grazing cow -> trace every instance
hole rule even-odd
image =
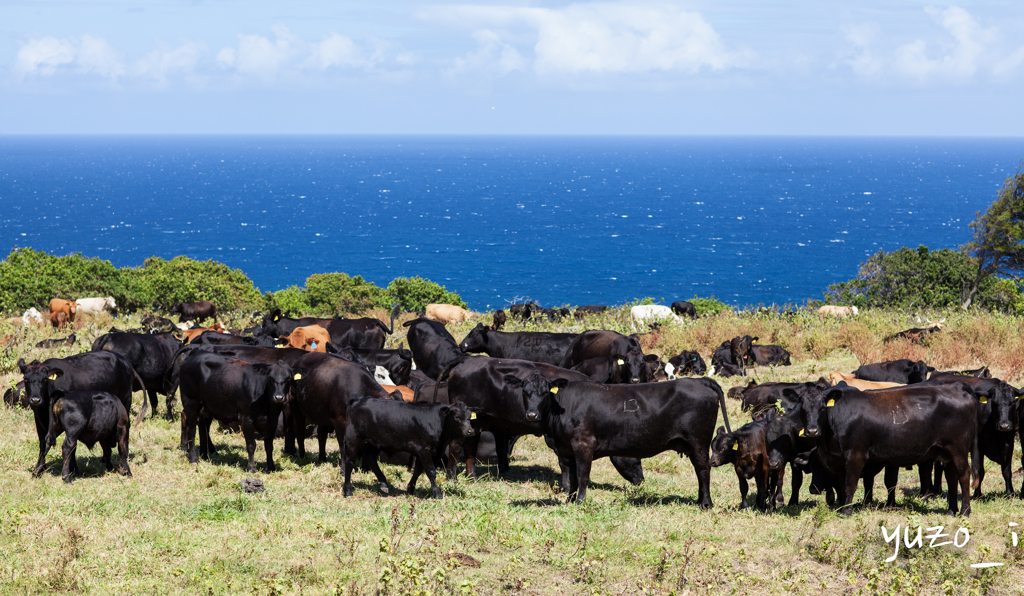
[[[708,370],[705,362],[698,352],[694,351],[684,351],[670,358],[668,363],[665,367],[666,372],[669,380],[673,380],[678,377],[689,375],[702,375]]]
[[[302,438],[307,423],[316,425],[319,444],[319,462],[326,462],[326,442],[330,431],[334,429],[339,442],[339,449],[344,452],[343,437],[349,400],[356,396],[367,396],[375,398],[401,400],[403,395],[399,391],[387,392],[364,367],[329,354],[309,352],[295,362],[296,384],[291,402],[291,416],[296,435]],[[305,458],[305,440],[300,438],[298,445],[299,458]]]
[[[294,381],[292,369],[283,361],[271,365],[255,364],[203,351],[196,351],[181,364],[182,436],[181,441],[186,447],[190,463],[198,464],[195,442],[197,426],[199,431],[201,456],[209,459],[210,449],[209,426],[214,418],[225,425],[240,425],[245,442],[248,456],[247,472],[255,472],[256,431],[261,431],[264,438],[267,472],[274,471],[273,454],[273,442],[280,414]]]
[[[573,314],[575,319],[580,320],[585,316],[602,314],[609,310],[609,307],[604,305],[584,305],[576,307],[576,308]]]
[[[868,381],[858,379],[852,374],[847,374],[840,371],[833,371],[829,376],[829,381],[832,387],[844,382],[849,386],[863,391],[872,390],[879,390],[907,386],[902,383],[882,382]]]
[[[884,339],[885,343],[898,339],[903,339],[907,340],[912,344],[921,344],[929,334],[941,331],[943,327],[942,322],[933,322],[929,321],[926,328],[911,328],[897,333]]]
[[[850,388],[833,388],[825,392],[810,392],[801,397],[798,417],[783,416],[792,424],[801,426],[806,436],[817,439],[817,456],[828,471],[843,477],[841,494],[844,515],[849,515],[857,481],[867,467],[906,467],[937,459],[946,463],[948,510],[955,515],[957,508],[957,480],[963,497],[960,515],[970,515],[970,490],[971,470],[967,457],[976,438],[978,398],[967,384],[959,383],[949,385],[927,384],[873,392],[863,392]]]
[[[687,301],[676,301],[671,304],[671,311],[680,316],[686,316],[692,318],[696,318],[697,316],[696,310],[694,305]]]
[[[62,312],[65,314],[68,321],[74,322],[77,311],[77,304],[75,301],[71,301],[54,298],[49,302],[49,310],[51,314],[51,323],[53,320],[53,313]]]
[[[393,333],[394,321],[400,310],[400,305],[396,304],[391,312],[391,327],[378,319],[366,317],[355,319],[347,319],[336,317],[325,324],[317,323],[326,328],[330,334],[332,343],[337,346],[344,346],[357,349],[383,349],[389,336]]]
[[[716,434],[711,446],[711,467],[717,467],[732,462],[738,480],[741,496],[740,510],[750,507],[747,501],[748,488],[748,479],[754,478],[756,489],[755,507],[760,511],[765,511],[770,507],[774,509],[777,502],[781,504],[783,500],[782,485],[784,470],[771,470],[768,466],[768,451],[766,437],[768,419],[749,422],[732,433],[726,433],[724,427],[718,427]]]
[[[447,304],[427,304],[425,312],[425,317],[430,320],[439,322],[443,324],[454,323],[462,323],[472,317],[473,313],[459,306]]]
[[[45,438],[50,426],[51,393],[55,391],[103,391],[111,394],[120,400],[126,411],[130,412],[133,391],[143,389],[142,381],[127,360],[118,354],[110,352],[87,352],[62,359],[47,359],[41,363],[37,360],[27,364],[20,358],[17,364],[24,377],[26,399],[33,410],[40,450],[40,455],[37,468],[43,463]]]
[[[511,304],[508,311],[513,318],[518,318],[525,321],[531,318],[533,308],[538,305],[531,301],[531,302]]]
[[[639,347],[632,347],[625,354],[611,353],[603,357],[590,358],[575,366],[571,370],[583,373],[592,381],[609,384],[642,383],[652,382],[652,376],[649,364],[659,361],[657,355],[644,355]]]
[[[678,323],[681,323],[681,319],[674,313],[671,308],[661,305],[637,305],[630,308],[631,328],[635,330],[638,322],[639,324],[659,322],[667,320],[673,320]]]
[[[127,360],[141,379],[149,398],[153,417],[157,412],[159,392],[166,396],[166,419],[173,420],[174,391],[166,383],[166,376],[171,367],[175,353],[180,349],[182,344],[170,333],[139,334],[135,333],[109,333],[96,338],[91,347],[92,352],[107,351],[119,354]],[[140,411],[140,419],[144,414],[146,403],[143,399],[143,406]]]
[[[378,479],[380,492],[388,495],[390,487],[377,461],[380,452],[389,453],[406,452],[415,455],[414,466],[406,491],[413,495],[419,475],[425,471],[431,485],[433,498],[441,499],[443,495],[436,482],[435,460],[439,458],[452,440],[470,436],[475,432],[471,423],[472,412],[463,404],[441,404],[407,403],[362,396],[355,396],[350,400],[344,434],[342,470],[344,475],[343,496],[352,496],[351,473],[354,460],[361,458],[364,466],[368,465]]]
[[[26,310],[21,317],[22,325],[27,326],[32,322],[41,323],[43,322],[43,317],[41,313],[35,308],[33,307]]]
[[[581,502],[585,499],[590,478],[591,462],[597,458],[614,456],[642,459],[671,449],[690,459],[698,479],[698,504],[703,509],[711,508],[709,451],[719,410],[726,416],[724,396],[719,385],[710,379],[683,379],[667,382],[634,386],[602,385],[590,382],[569,383],[562,377],[551,383],[552,388],[539,399],[525,402],[527,417],[541,419],[545,437],[558,456],[560,465],[569,471],[570,501]]]
[[[841,318],[859,315],[858,307],[854,306],[845,306],[823,305],[818,310],[818,314],[822,316],[835,316]]]
[[[70,326],[70,322],[66,313],[62,311],[52,312],[49,315],[49,322],[54,329]]]
[[[407,337],[416,367],[433,380],[439,380],[443,372],[456,363],[469,357],[460,350],[457,342],[441,323],[423,318],[418,318],[403,324],[410,328]]]
[[[211,318],[217,323],[217,309],[214,303],[210,301],[197,301],[193,302],[175,302],[169,310],[169,314],[178,314],[180,321],[184,322],[189,321],[194,321],[200,324],[203,320]]]
[[[104,312],[113,312],[117,307],[114,297],[96,297],[94,298],[80,298],[76,300],[78,312],[82,314],[93,315],[98,315]]]
[[[331,337],[327,330],[317,325],[312,325],[305,327],[300,327],[292,331],[292,333],[286,337],[282,335],[282,339],[288,339],[288,346],[309,351],[323,352],[327,351],[326,345],[331,342]]]
[[[129,424],[128,413],[122,403],[109,393],[93,391],[74,391],[66,393],[57,389],[50,394],[53,402],[50,420],[39,463],[33,471],[33,476],[38,476],[43,472],[45,457],[61,433],[67,433],[62,447],[63,465],[62,478],[65,483],[71,483],[74,475],[78,470],[75,454],[77,444],[80,440],[91,450],[96,443],[101,444],[106,470],[114,470],[111,458],[113,446],[117,446],[122,466],[127,477],[133,477],[128,464]]]
[[[587,381],[587,376],[550,365],[519,360],[490,358],[473,358],[461,363],[452,370],[447,386],[449,401],[465,403],[478,414],[476,426],[481,432],[488,431],[494,435],[497,454],[499,476],[507,475],[509,464],[507,447],[513,437],[530,434],[537,435],[542,433],[539,414],[530,414],[528,405],[542,398],[549,390],[554,380]],[[624,458],[613,458],[612,463],[622,476],[635,485],[644,480],[639,460]],[[467,474],[474,477],[479,438],[471,437],[462,444],[466,455]],[[567,491],[569,482],[568,471],[563,467],[562,485]]]
[[[71,347],[76,343],[77,339],[76,335],[73,333],[65,338],[59,338],[39,341],[36,345],[37,348],[44,348]]]
[[[777,345],[751,345],[750,351],[756,364],[764,366],[771,365],[782,365],[787,366],[791,365],[789,352]]]
[[[568,348],[579,334],[571,333],[523,332],[504,332],[496,331],[478,323],[458,346],[462,351],[468,353],[484,353],[492,357],[517,359],[558,365],[562,360]]]
[[[507,316],[504,310],[499,309],[493,313],[492,320],[492,325],[491,329],[494,331],[501,331],[507,321]]]
[[[856,378],[869,381],[909,384],[920,383],[926,380],[930,371],[929,367],[922,361],[912,362],[909,358],[881,363],[862,365],[852,373]]]

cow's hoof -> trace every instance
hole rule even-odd
[[[353,489],[351,488],[345,488],[343,491],[343,497],[347,498],[351,497],[353,493]]]
[[[385,495],[389,495],[390,494],[389,490],[390,488],[386,483],[383,483],[379,484],[379,489],[381,493]]]
[[[63,482],[67,484],[71,484],[73,480],[73,475],[69,475],[65,476],[62,476],[62,478]]]

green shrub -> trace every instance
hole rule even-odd
[[[54,256],[27,247],[14,249],[0,265],[0,312],[19,312],[30,307],[46,308],[52,298],[72,299],[96,296],[113,296],[120,305],[129,295],[122,273],[108,261],[97,258],[87,258],[78,253],[62,257]]]
[[[695,296],[689,301],[693,304],[698,316],[714,316],[726,311],[730,311],[731,307],[720,301],[713,296],[706,298],[700,298]]]
[[[314,312],[306,299],[304,289],[294,285],[274,293],[269,292],[265,295],[264,299],[267,311],[272,311],[275,309],[280,309],[284,312],[297,316]]]
[[[221,311],[262,309],[264,305],[263,297],[250,279],[240,269],[232,269],[226,265],[213,260],[197,261],[185,256],[178,256],[169,261],[156,257],[147,258],[142,267],[122,269],[127,278],[130,295],[124,302],[125,306],[147,309],[154,304],[166,310],[175,302],[205,300],[213,301]]]
[[[351,277],[344,273],[329,273],[325,274],[314,274],[307,278],[304,293],[305,300],[314,314],[325,315],[336,315],[361,313],[372,308],[389,308],[391,301],[389,293],[371,282],[367,282],[360,276]]]
[[[427,304],[451,304],[467,308],[468,306],[459,295],[453,292],[447,291],[445,287],[424,278],[416,276],[407,278],[401,277],[395,279],[386,287],[393,301],[399,303],[405,311],[423,311]]]

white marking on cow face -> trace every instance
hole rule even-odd
[[[666,363],[664,369],[669,380],[674,380],[678,377],[674,374],[676,368],[670,363]]]
[[[391,385],[396,385],[389,375],[389,371],[382,366],[378,365],[375,368],[374,376],[378,383],[382,384]]]

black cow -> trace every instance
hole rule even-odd
[[[331,342],[337,346],[345,346],[357,349],[383,349],[388,336],[393,333],[394,320],[399,310],[399,305],[395,305],[391,313],[391,323],[390,327],[378,319],[365,317],[357,319],[347,319],[336,317],[324,326],[327,330],[331,337]]]
[[[957,491],[955,481],[959,481],[963,501],[959,514],[970,515],[970,487],[971,473],[968,456],[976,436],[978,399],[969,385],[959,383],[950,385],[933,384],[912,386],[869,393],[850,388],[835,387],[828,391],[803,395],[800,402],[801,421],[806,435],[817,440],[817,455],[828,471],[843,476],[843,513],[848,516],[857,482],[866,466],[910,466],[937,459],[947,463],[946,474],[949,512],[955,514],[957,509]]]
[[[787,366],[791,365],[789,352],[777,345],[751,345],[750,351],[756,364],[764,366],[769,365],[782,365]]]
[[[413,495],[419,475],[425,471],[431,485],[433,498],[441,499],[443,495],[436,482],[435,460],[439,459],[450,442],[471,435],[475,432],[471,423],[472,412],[463,404],[443,404],[409,403],[357,395],[349,400],[344,436],[342,471],[344,475],[343,496],[350,497],[353,492],[351,477],[353,462],[358,458],[373,471],[378,481],[381,492],[388,495],[390,486],[376,461],[381,451],[389,454],[404,452],[415,455],[413,470],[406,490]]]
[[[719,410],[726,416],[724,396],[720,387],[711,378],[689,379],[633,386],[603,385],[590,382],[569,383],[562,377],[551,383],[553,390],[524,404],[527,416],[541,418],[545,437],[558,456],[560,464],[569,472],[570,501],[580,502],[585,500],[593,458],[615,456],[640,459],[653,456],[667,450],[674,450],[690,459],[698,479],[698,504],[703,509],[711,508],[709,451]]]
[[[753,354],[751,349],[754,341],[758,341],[759,337],[743,336],[738,336],[732,339],[729,343],[733,363],[739,370],[742,375],[746,377],[746,368],[754,362]]]
[[[576,307],[576,308],[573,314],[575,319],[580,320],[585,316],[602,314],[609,310],[609,307],[604,305],[584,305]]]
[[[771,470],[768,465],[768,452],[766,436],[768,419],[750,422],[730,433],[726,432],[724,427],[718,427],[716,434],[711,446],[711,467],[717,467],[732,462],[737,477],[741,495],[740,510],[748,508],[747,496],[749,488],[747,479],[754,478],[756,489],[755,507],[760,511],[766,511],[768,507],[775,508],[777,501],[780,505],[783,501],[782,488],[784,470]],[[794,494],[798,494],[799,487],[794,479]]]
[[[458,346],[462,351],[468,353],[484,353],[491,357],[517,359],[559,365],[569,347],[579,334],[571,333],[523,332],[505,332],[495,331],[478,323]]]
[[[177,331],[177,328],[174,322],[169,319],[157,316],[149,312],[148,314],[144,315],[141,321],[144,327],[145,327],[151,331],[160,330],[171,332]]]
[[[22,408],[28,408],[29,406],[25,390],[25,384],[23,380],[18,382],[15,386],[6,390],[3,397],[5,405],[8,407],[13,407],[16,405]]]
[[[884,339],[885,343],[898,339],[906,339],[912,344],[922,344],[929,334],[941,331],[942,327],[937,324],[935,326],[927,328],[911,328],[897,333]]]
[[[340,451],[344,451],[343,440],[348,402],[352,397],[359,396],[401,400],[401,394],[397,390],[389,394],[362,365],[347,361],[329,354],[308,351],[303,357],[297,360],[293,368],[296,374],[296,385],[290,404],[291,417],[296,436],[304,437],[307,423],[316,425],[319,445],[319,463],[326,462],[326,444],[329,433],[335,429]],[[305,440],[300,438],[298,444],[298,454],[300,458],[305,458]]]
[[[702,375],[706,373],[707,367],[705,362],[698,352],[694,351],[684,351],[670,358],[668,363],[672,366],[672,370],[668,374],[669,380],[674,380],[675,377],[690,375]],[[668,371],[668,366],[665,370]]]
[[[571,370],[583,373],[592,381],[609,384],[644,383],[653,381],[650,365],[658,361],[657,355],[644,355],[639,347],[633,347],[624,354],[612,353],[602,357],[590,358],[575,366]]]
[[[276,338],[284,336],[289,336],[296,328],[315,325],[318,325],[324,328],[335,319],[329,318],[320,318],[312,317],[292,318],[283,315],[281,309],[276,309],[264,315],[261,324],[261,333],[268,336]]]
[[[418,318],[403,324],[410,328],[407,337],[416,367],[433,380],[445,380],[438,378],[450,367],[468,357],[465,353],[460,350],[458,344],[442,323],[423,318]]]
[[[190,463],[198,464],[194,437],[198,426],[200,434],[200,449],[204,458],[209,458],[210,440],[209,430],[210,422],[215,419],[226,425],[239,425],[245,440],[248,457],[247,472],[255,472],[256,431],[263,433],[266,456],[266,469],[269,473],[275,469],[273,461],[273,441],[279,417],[293,383],[292,368],[282,361],[269,365],[260,363],[256,364],[203,351],[196,351],[181,364],[182,442],[186,447]]]
[[[96,443],[101,444],[106,470],[114,470],[111,458],[113,446],[117,446],[122,466],[127,477],[133,477],[128,462],[129,426],[128,413],[121,401],[106,392],[88,391],[74,391],[67,393],[56,389],[50,396],[53,402],[49,426],[42,450],[40,460],[33,472],[33,476],[38,476],[43,472],[45,457],[61,433],[67,433],[62,448],[63,463],[62,480],[69,484],[78,470],[75,454],[78,441],[82,442],[91,450]]]
[[[217,319],[217,309],[214,303],[210,301],[196,301],[194,302],[175,302],[168,312],[171,314],[178,314],[180,321],[184,322],[189,321],[194,321],[200,324],[204,319],[212,318],[216,323]]]
[[[504,326],[507,321],[507,316],[504,310],[499,309],[493,313],[492,320],[492,330],[496,331],[500,331]]]
[[[543,316],[552,322],[559,321],[564,317],[570,316],[571,312],[566,308],[545,308],[535,305],[533,306],[532,312],[532,316],[536,317]]]
[[[742,338],[738,337],[733,340],[726,340],[715,350],[712,356],[712,366],[714,370],[714,374],[723,377],[727,377],[741,375],[745,375],[745,365],[741,366],[740,361],[744,359],[734,354],[734,343],[738,344],[736,347],[742,350]],[[747,352],[748,356],[747,360],[749,360],[749,349]],[[750,336],[744,336],[751,339]]]
[[[275,338],[262,334],[258,334],[254,336],[250,337],[210,330],[207,330],[189,343],[192,344],[223,345],[244,345],[266,347],[273,347],[279,343]]]
[[[133,391],[143,389],[144,384],[127,360],[116,352],[88,352],[63,359],[48,359],[41,363],[37,360],[27,365],[23,359],[19,359],[18,366],[24,376],[25,394],[29,405],[33,410],[40,447],[40,455],[37,467],[42,464],[44,455],[44,441],[50,425],[51,393],[55,391],[105,391],[119,399],[126,411],[130,412]]]
[[[543,434],[539,416],[529,417],[525,403],[538,400],[550,389],[550,383],[558,378],[574,381],[587,381],[587,376],[543,363],[506,359],[474,358],[460,364],[452,370],[447,387],[450,401],[465,403],[478,414],[476,426],[481,432],[488,431],[494,434],[497,455],[499,476],[506,475],[509,467],[507,446],[514,436]],[[622,476],[635,485],[644,480],[639,460],[612,457],[612,463]],[[466,456],[467,474],[474,477],[479,437],[471,437],[462,443]],[[568,471],[563,468],[563,488],[568,489]]]
[[[788,411],[797,405],[806,393],[826,390],[831,387],[824,377],[815,382],[793,383],[784,383],[768,382],[757,385],[752,383],[742,390],[742,411],[752,411],[754,416],[758,417],[768,409],[778,405],[783,413]]]
[[[932,371],[928,379],[930,380],[938,375],[954,375],[967,376],[981,378],[992,378],[988,367],[980,367],[982,368],[956,371]]]
[[[696,310],[693,304],[687,301],[676,301],[671,304],[671,308],[674,313],[680,316],[686,316],[692,318],[696,318],[697,316]]]
[[[171,333],[139,334],[133,333],[109,333],[99,337],[92,343],[92,351],[96,352],[104,350],[120,354],[128,360],[141,379],[148,394],[153,416],[157,414],[158,400],[158,392],[166,395],[166,418],[173,421],[174,390],[166,385],[166,375],[171,366],[175,354],[182,345]],[[146,403],[144,399],[140,419],[144,414]]]
[[[537,306],[535,302],[531,302],[511,304],[509,308],[509,313],[513,318],[517,318],[525,321],[531,318],[533,307]]]
[[[60,347],[71,347],[76,343],[77,339],[76,335],[73,333],[65,338],[59,338],[39,341],[36,345],[37,348],[46,348],[50,349]]]
[[[923,361],[913,362],[908,358],[880,363],[863,365],[851,373],[858,379],[880,382],[889,382],[905,384],[923,383],[927,379],[929,372],[929,368]]]
[[[566,351],[559,366],[568,369],[581,363],[586,360],[593,358],[605,357],[611,354],[624,354],[633,348],[640,348],[638,341],[634,338],[628,337],[613,331],[605,330],[591,330],[580,334],[575,338]]]

